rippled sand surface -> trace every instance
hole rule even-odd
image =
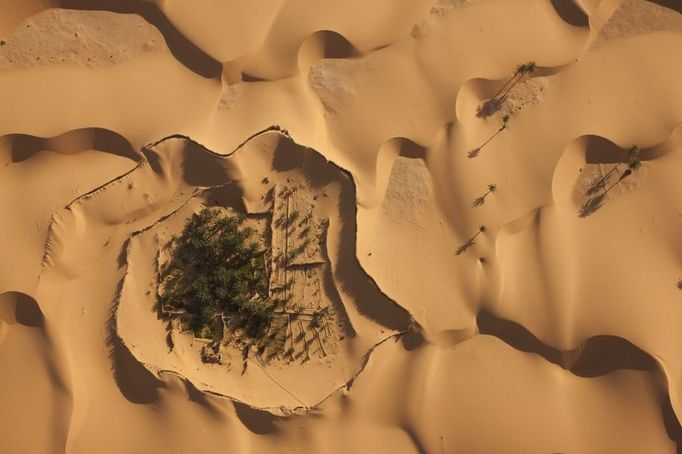
[[[682,91],[682,4],[674,0],[0,0],[0,453],[448,453],[462,454],[593,453],[677,453],[682,449]],[[205,205],[243,214],[278,248],[291,231],[276,229],[285,201],[310,214],[315,240],[291,270],[293,291],[304,313],[326,306],[332,315],[324,327],[289,317],[280,324],[282,349],[269,357],[223,345],[219,363],[201,361],[201,340],[172,328],[157,311],[158,271],[166,241]],[[536,70],[514,76],[519,65],[534,61]]]

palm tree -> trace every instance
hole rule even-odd
[[[502,124],[500,128],[500,132],[501,131],[507,128],[510,119],[510,115],[507,114],[502,117]]]
[[[631,157],[628,161],[628,170],[632,171],[637,170],[641,167],[641,160],[637,157]]]
[[[638,146],[634,145],[628,150],[628,160],[627,164],[628,168],[624,174],[626,173],[630,174],[633,171],[638,170],[641,166],[641,161],[639,158],[639,154],[641,150]]]
[[[495,192],[496,188],[496,184],[492,183],[488,185],[488,191],[481,196],[475,199],[472,205],[472,207],[477,207],[482,205],[485,203],[485,199],[488,194]]]
[[[492,99],[497,98],[499,94],[503,92],[506,88],[510,89],[517,83],[522,79],[525,74],[533,72],[538,68],[533,60],[524,64],[518,65],[512,77],[490,98]]]
[[[641,166],[641,162],[639,159],[639,154],[641,150],[639,146],[633,145],[628,150],[628,159],[627,163],[628,169],[623,174],[620,179],[621,179],[630,174],[633,170],[637,170]],[[595,181],[588,190],[588,195],[591,195],[601,188],[603,188],[611,175],[614,172],[620,167],[621,163],[617,163],[604,175]]]
[[[512,77],[491,97],[477,108],[476,116],[486,118],[491,116],[501,108],[507,95],[515,85],[523,79],[524,75],[531,73],[537,70],[537,65],[532,61],[519,65],[518,65]]]
[[[493,99],[497,98],[500,93],[506,89],[509,85],[510,84],[514,84],[517,79],[518,78],[522,77],[524,73],[521,70],[523,65],[519,65],[511,78],[505,82],[505,84],[490,98]]]
[[[603,189],[602,193],[589,198],[583,205],[579,212],[581,217],[585,217],[600,208],[610,190],[634,171],[638,170],[641,166],[641,161],[639,158],[640,148],[634,144],[628,151],[628,155],[627,168],[614,183],[606,188],[606,182],[611,174],[622,164],[618,162],[610,171],[592,185],[588,190],[588,195],[594,194],[599,188]]]
[[[502,124],[495,133],[482,144],[478,147],[470,150],[467,155],[470,158],[476,157],[482,149],[485,146],[491,141],[500,133],[507,128],[510,118],[509,114],[502,117]]]
[[[463,253],[475,244],[475,240],[477,236],[486,231],[486,227],[482,224],[479,228],[478,232],[471,237],[471,238],[467,240],[467,242],[457,248],[456,253],[456,255],[459,255]]]
[[[529,74],[537,70],[537,66],[533,60],[524,64],[518,66],[515,74],[515,78],[517,74],[518,76],[511,85],[508,86],[501,95],[497,94],[496,97],[504,98],[518,82],[520,82],[526,74]]]

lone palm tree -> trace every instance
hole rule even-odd
[[[638,170],[642,165],[641,161],[639,157],[640,149],[638,146],[634,146],[629,149],[628,154],[627,170],[623,174],[619,180],[621,180],[632,173],[634,171]]]
[[[509,114],[502,117],[502,124],[495,133],[482,144],[478,147],[471,150],[467,153],[467,157],[472,158],[477,157],[483,147],[487,145],[491,141],[500,133],[507,128],[510,118]]]
[[[456,255],[459,255],[463,253],[475,244],[475,240],[477,236],[486,231],[486,227],[482,224],[479,228],[478,232],[471,237],[471,238],[467,240],[467,242],[457,248],[456,253]]]
[[[487,195],[496,191],[496,184],[492,183],[488,185],[488,190],[481,196],[475,199],[472,205],[472,207],[477,207],[482,205],[485,203],[485,199]]]

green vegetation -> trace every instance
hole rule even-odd
[[[214,338],[216,323],[222,323],[221,315],[229,313],[241,315],[243,327],[251,337],[259,336],[268,328],[274,317],[274,306],[268,299],[268,279],[265,264],[264,253],[256,242],[250,240],[254,230],[243,226],[244,216],[224,216],[219,211],[206,208],[192,216],[186,224],[182,234],[170,242],[171,258],[162,268],[160,275],[161,290],[159,304],[185,313],[186,328],[192,330],[196,336]]]
[[[641,161],[639,158],[639,154],[641,150],[639,146],[633,145],[628,151],[628,169],[631,171],[639,169],[641,166]]]

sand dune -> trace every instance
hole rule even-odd
[[[682,363],[679,358],[682,276],[682,8],[675,0],[445,0],[346,1],[0,0],[0,253],[0,453],[274,452],[357,453],[673,453],[682,450]],[[267,253],[269,292],[283,292],[288,300],[267,328],[267,341],[248,342],[239,328],[239,316],[222,314],[217,342],[185,329],[178,315],[159,305],[162,266],[170,259],[170,241],[202,207],[244,216]],[[536,70],[514,77],[518,65],[532,61]]]

